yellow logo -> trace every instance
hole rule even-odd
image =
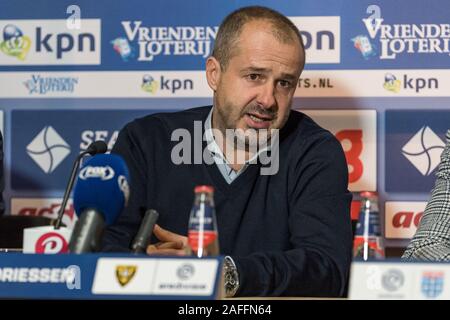
[[[383,85],[384,89],[385,89],[392,92],[397,93],[400,91],[401,87],[401,81],[396,78],[393,74],[387,73],[385,76],[385,82]]]
[[[0,51],[10,56],[15,57],[20,60],[25,60],[27,54],[30,49],[31,45],[31,41],[29,37],[23,34],[23,33],[16,25],[9,24],[4,27],[3,31],[3,35],[4,41],[0,42]]]
[[[153,94],[154,93],[158,90],[159,86],[159,82],[154,79],[151,75],[146,74],[146,75],[143,76],[143,80],[141,86],[142,90]]]
[[[125,265],[120,265],[116,267],[116,275],[117,279],[121,286],[124,286],[128,284],[134,276],[136,272],[137,268],[137,266]]]

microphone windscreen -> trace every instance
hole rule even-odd
[[[119,155],[113,154],[99,154],[92,157],[85,162],[80,170],[74,192],[73,202],[75,210],[79,217],[85,209],[94,209],[100,212],[103,216],[107,225],[109,225],[113,223],[126,205],[129,197],[129,173],[125,162]]]
[[[98,141],[95,141],[89,146],[88,151],[90,155],[93,155],[106,153],[108,148],[106,143],[105,142],[101,140],[96,140]]]

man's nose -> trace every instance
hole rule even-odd
[[[260,87],[260,90],[258,94],[257,101],[260,105],[266,109],[268,109],[274,106],[275,105],[274,88],[275,90],[273,83],[268,82],[266,83]]]

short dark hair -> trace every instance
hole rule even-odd
[[[222,22],[217,33],[214,45],[212,56],[214,57],[219,61],[221,68],[225,70],[235,50],[235,46],[244,25],[255,20],[266,20],[273,26],[271,31],[276,39],[283,43],[289,43],[293,41],[297,38],[299,42],[304,56],[304,47],[301,35],[294,23],[285,16],[274,10],[266,7],[258,6],[251,6],[241,8],[229,14]]]

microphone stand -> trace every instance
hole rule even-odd
[[[61,226],[62,220],[69,196],[73,186],[77,173],[80,164],[81,158],[85,155],[89,153],[90,152],[85,151],[78,155],[77,157],[72,168],[71,174],[68,183],[66,187],[61,206],[60,207],[54,229],[59,229]]]
[[[59,229],[61,226],[62,220],[64,213],[69,197],[71,191],[73,187],[77,173],[82,157],[88,154],[93,155],[101,153],[105,153],[107,150],[107,144],[103,141],[94,141],[87,149],[79,154],[76,159],[74,163],[68,183],[66,187],[61,206],[59,210],[54,229]]]

